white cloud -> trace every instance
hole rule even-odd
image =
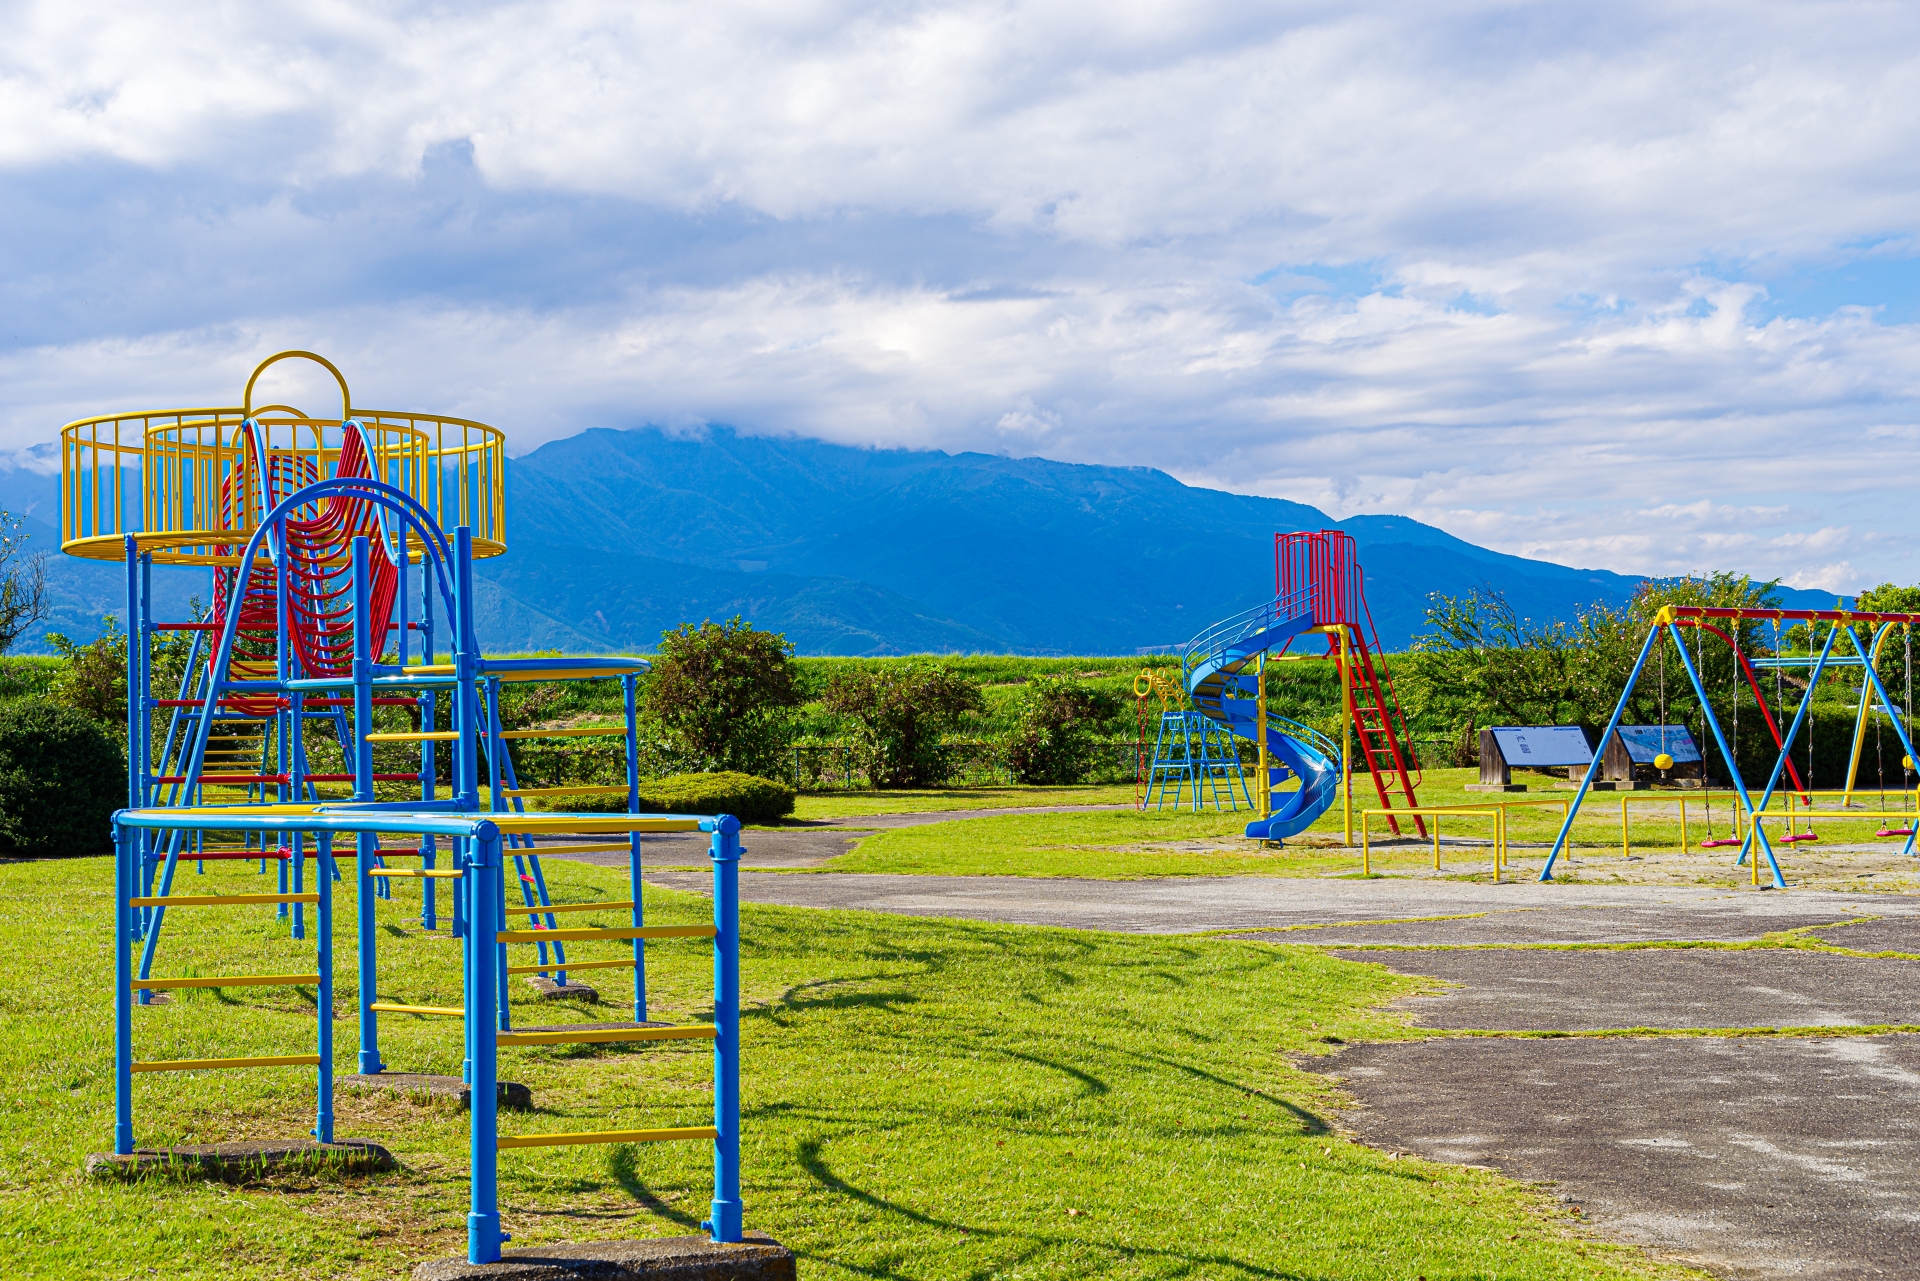
[[[46,439],[54,422],[102,408],[229,397],[259,354],[300,344],[336,355],[366,400],[498,420],[523,447],[594,424],[721,422],[862,443],[1032,450],[1075,460],[1159,465],[1186,479],[1356,511],[1399,510],[1503,550],[1648,573],[1729,566],[1829,587],[1855,576],[1920,577],[1900,485],[1920,429],[1920,331],[1853,307],[1775,318],[1760,280],[1920,239],[1920,12],[1877,4],[1511,5],[832,3],[368,5],[332,1],[301,6],[21,4],[0,53],[0,163],[17,198],[51,208],[40,245],[0,273],[22,330],[0,354],[0,448]],[[99,172],[141,192],[118,212],[81,181]],[[67,211],[89,230],[61,241]]]

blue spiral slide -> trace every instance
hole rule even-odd
[[[1315,624],[1309,593],[1302,591],[1225,620],[1189,642],[1182,654],[1187,689],[1195,708],[1237,737],[1258,741],[1257,666],[1260,654],[1285,645]],[[1279,839],[1305,831],[1339,799],[1342,775],[1340,747],[1323,734],[1296,722],[1269,714],[1267,722],[1269,817],[1248,824],[1245,834],[1251,838]],[[1298,779],[1299,787],[1281,791],[1279,784]]]

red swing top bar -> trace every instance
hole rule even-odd
[[[1895,623],[1920,625],[1920,613],[1887,613],[1839,610],[1762,609],[1727,607],[1669,606],[1666,610],[1674,617],[1744,619],[1750,618],[1765,621],[1827,621],[1839,623]]]

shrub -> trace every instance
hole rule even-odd
[[[0,704],[0,852],[25,855],[88,855],[112,851],[111,816],[126,799],[126,760],[117,740],[98,722],[81,711],[48,701],[35,700]]]
[[[796,791],[788,785],[740,772],[684,773],[658,779],[641,781],[639,791],[642,812],[702,815],[732,814],[744,823],[771,824],[793,813]],[[538,804],[541,809],[562,812],[624,813],[626,799],[619,795],[596,796],[539,798]]]
[[[976,685],[942,667],[914,665],[900,668],[844,670],[833,675],[822,700],[826,710],[854,720],[856,753],[874,787],[932,787],[942,781],[948,773],[948,754],[941,748],[940,737],[966,713],[984,710],[983,699]]]
[[[1037,677],[1027,685],[1020,720],[1006,747],[1006,761],[1016,781],[1031,784],[1068,784],[1080,782],[1091,768],[1095,747],[1091,729],[1115,715],[1118,705],[1113,696],[1084,687],[1070,678]]]
[[[672,736],[681,756],[707,770],[764,774],[778,769],[790,734],[788,711],[802,702],[792,657],[793,647],[783,635],[754,629],[737,616],[724,624],[685,624],[664,634],[644,695],[646,712]]]

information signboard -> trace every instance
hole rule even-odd
[[[1686,727],[1675,725],[1654,725],[1632,726],[1621,725],[1616,731],[1632,762],[1636,764],[1652,764],[1658,755],[1667,754],[1677,764],[1701,761],[1701,754]]]
[[[1508,767],[1546,768],[1568,766],[1585,766],[1592,762],[1594,754],[1582,728],[1574,726],[1496,727],[1491,730]]]

